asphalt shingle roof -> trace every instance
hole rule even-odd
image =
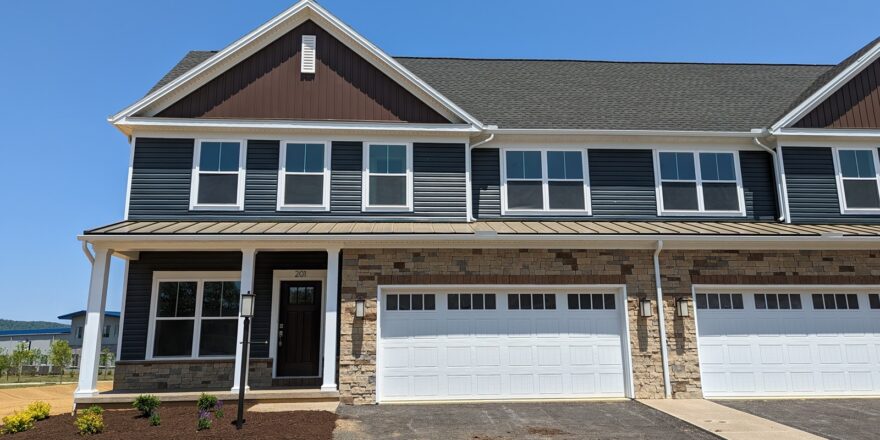
[[[792,102],[833,67],[828,65],[721,64],[484,59],[424,58],[399,57],[398,61],[441,93],[485,124],[497,125],[501,128],[630,130],[742,131],[769,126],[790,107]],[[152,92],[217,53],[209,51],[194,51],[189,53],[153,87]]]

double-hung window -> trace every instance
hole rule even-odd
[[[873,149],[836,149],[835,164],[837,169],[838,191],[840,199],[841,214],[880,214],[880,163],[878,163],[878,150]]]
[[[329,209],[330,190],[330,149],[327,143],[308,143],[282,142],[279,167],[279,184],[277,206],[277,210],[312,211],[325,211]]]
[[[662,151],[656,152],[659,214],[664,215],[721,215],[744,216],[745,212],[737,155],[731,152],[708,152]]]
[[[590,207],[588,170],[586,150],[551,150],[547,149],[531,150],[509,149],[504,152],[504,214],[535,214],[546,213],[566,215],[589,215]]]
[[[413,211],[413,197],[412,144],[368,144],[364,151],[363,191],[362,196],[363,204],[362,208],[366,211]]]
[[[237,141],[225,141],[201,140],[196,143],[193,165],[191,193],[190,200],[190,209],[197,210],[243,210],[244,182],[245,173],[244,168],[246,149],[243,142]]]
[[[239,274],[192,274],[186,273],[172,274],[159,274],[154,282],[148,336],[148,358],[174,358],[225,357],[234,356],[236,347],[240,294]]]

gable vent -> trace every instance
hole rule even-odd
[[[301,61],[301,73],[308,73],[312,74],[315,73],[316,67],[316,35],[303,35],[302,38]]]

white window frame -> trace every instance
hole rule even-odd
[[[833,147],[832,152],[840,211],[841,215],[876,215],[880,214],[880,209],[868,208],[851,208],[847,207],[844,187],[844,180],[872,180],[869,178],[843,178],[839,155],[840,151],[871,151],[874,162],[875,172],[874,180],[878,187],[878,192],[880,192],[880,159],[877,147]]]
[[[247,148],[247,141],[242,139],[196,139],[194,149],[191,184],[190,201],[190,210],[227,211],[242,211],[244,207],[245,184]],[[202,144],[206,142],[218,142],[237,143],[240,145],[239,152],[239,168],[237,172],[225,171],[219,172],[207,171],[204,173],[219,174],[238,174],[237,197],[235,204],[202,204],[198,203],[198,197],[200,174],[200,160]]]
[[[276,207],[277,211],[330,211],[331,157],[331,152],[332,144],[328,141],[306,141],[291,139],[281,141],[280,146],[278,173],[277,205]],[[307,175],[323,175],[323,195],[321,204],[285,204],[286,178],[288,174]],[[319,173],[315,172],[287,172],[286,166],[287,144],[319,144],[324,146],[324,165],[323,172]]]
[[[202,305],[205,281],[241,281],[241,272],[235,271],[154,271],[153,277],[147,338],[147,343],[145,360],[180,360],[203,359],[234,359],[235,355],[211,356],[199,356],[199,347],[202,319],[232,319],[232,317],[202,317]],[[158,290],[160,282],[197,282],[195,312],[193,317],[181,317],[163,318],[159,320],[194,320],[192,350],[190,356],[164,356],[154,357],[154,351]],[[240,318],[236,316],[234,321],[238,322]]]
[[[554,147],[507,147],[501,149],[501,185],[502,215],[541,216],[552,215],[567,216],[592,216],[591,203],[588,148]],[[507,169],[506,161],[507,153],[513,151],[538,151],[541,155],[541,173],[543,209],[509,209],[508,205],[507,186],[508,178],[506,173]],[[581,153],[582,159],[585,209],[581,210],[561,209],[550,209],[549,186],[549,181],[580,181],[580,179],[550,179],[548,175],[548,169],[547,152],[570,152],[576,151]],[[539,179],[509,179],[513,181],[536,181]]]
[[[658,216],[693,216],[716,217],[746,217],[746,212],[739,154],[739,150],[723,150],[703,149],[699,150],[689,149],[653,149],[655,188]],[[700,153],[731,154],[733,158],[739,210],[710,211],[705,209],[703,190],[703,182],[700,165]],[[696,183],[698,210],[665,210],[663,197],[662,184],[664,180],[661,176],[660,159],[660,153],[690,153],[694,156],[695,176],[695,181],[687,180],[666,180],[670,182],[692,182]],[[734,183],[734,181],[718,181],[712,180],[707,183]]]
[[[362,153],[362,212],[412,212],[414,208],[413,158],[413,144],[409,142],[389,141],[387,142],[373,142],[365,143]],[[406,206],[388,205],[371,205],[369,202],[369,177],[372,175],[387,176],[406,176]],[[375,145],[379,146],[386,145],[401,145],[405,146],[406,152],[406,167],[405,174],[397,173],[372,173],[369,168],[369,154],[370,148]]]

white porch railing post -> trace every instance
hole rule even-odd
[[[339,266],[340,248],[327,248],[328,259],[327,261],[326,284],[325,315],[324,319],[325,331],[323,355],[323,383],[321,387],[321,391],[336,391],[337,388],[336,379],[337,317],[338,313],[337,309],[339,278]]]
[[[240,287],[241,293],[253,292],[253,286],[256,250],[251,248],[246,248],[241,250],[242,254],[242,261]],[[233,383],[232,392],[238,392],[240,385],[240,373],[243,356],[244,318],[239,317],[236,344],[235,364],[233,375]],[[246,376],[245,381],[245,390],[249,389]]]
[[[109,271],[113,250],[100,247],[94,247],[94,260],[92,264],[83,338],[80,360],[78,386],[74,393],[74,397],[88,397],[98,393],[97,384],[99,359],[101,348],[104,313],[106,302]]]

